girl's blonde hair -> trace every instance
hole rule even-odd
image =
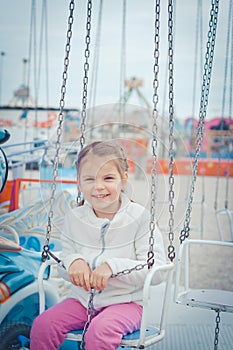
[[[128,171],[128,165],[125,153],[123,149],[119,143],[115,141],[96,141],[84,147],[79,153],[78,158],[76,162],[76,166],[77,172],[79,175],[81,165],[83,161],[87,156],[91,154],[96,155],[100,157],[107,157],[111,156],[111,160],[115,162],[118,169],[122,176]]]

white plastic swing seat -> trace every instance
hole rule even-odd
[[[158,327],[149,326],[146,328],[145,337],[145,341],[144,345],[140,345],[138,344],[140,337],[140,329],[128,334],[124,336],[123,337],[121,342],[120,347],[131,347],[143,349],[145,347],[153,344],[158,341],[163,339],[165,335],[165,330],[161,331]],[[82,340],[82,334],[83,330],[77,330],[69,333],[67,333],[66,340],[71,340],[79,342],[83,341]]]
[[[161,266],[154,266],[148,273],[146,277],[143,289],[143,309],[141,325],[140,329],[130,334],[123,336],[120,346],[142,349],[155,343],[163,339],[165,335],[166,318],[171,295],[172,277],[174,265],[172,263],[168,263]],[[56,264],[56,262],[52,260],[48,260],[41,265],[38,276],[38,285],[39,297],[40,313],[42,313],[45,309],[44,279],[43,278],[45,269],[52,264]],[[163,287],[163,297],[161,301],[156,298],[153,298],[153,289],[158,287],[153,284],[153,276],[157,273],[164,273],[164,278],[162,283]],[[71,340],[81,342],[82,338],[82,330],[77,330],[67,334],[66,340]],[[159,318],[159,322],[151,322],[151,312]]]
[[[229,247],[233,249],[233,243],[229,242],[218,241],[204,240],[196,240],[186,239],[181,245],[179,251],[178,256],[175,287],[174,299],[176,303],[194,307],[204,308],[218,311],[229,312],[233,312],[233,290],[205,289],[191,289],[189,286],[189,267],[191,263],[189,256],[189,251],[190,245],[198,244],[203,245],[208,245],[224,247]],[[181,268],[183,261],[183,254],[184,256],[184,282],[183,291],[180,291],[181,283],[180,281],[181,277]]]
[[[181,293],[178,298],[178,303],[185,304],[189,306],[193,306],[210,309],[217,310],[225,312],[233,312],[233,292],[221,290],[207,289],[208,290],[197,289],[191,290]]]

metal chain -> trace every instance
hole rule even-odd
[[[81,350],[85,350],[85,335],[91,321],[91,318],[94,314],[94,307],[93,303],[94,295],[94,289],[92,288],[90,293],[90,297],[88,303],[87,310],[87,320],[84,326],[82,334],[82,338],[79,349]]]
[[[198,161],[202,144],[204,133],[204,126],[207,108],[211,77],[212,68],[214,52],[216,33],[218,14],[219,4],[219,0],[212,0],[212,5],[210,13],[210,17],[208,34],[208,38],[206,47],[207,49],[205,57],[204,70],[202,86],[199,116],[199,120],[197,133],[196,140],[196,146],[193,166],[193,170],[192,183],[191,183],[188,201],[188,205],[186,210],[185,217],[184,226],[180,234],[180,243],[182,243],[185,239],[189,237],[192,206],[196,180],[197,179]]]
[[[169,0],[168,9],[168,42],[169,46],[168,53],[169,62],[168,66],[169,72],[169,132],[169,160],[170,158],[169,165],[169,236],[168,257],[172,263],[173,259],[174,261],[175,255],[175,248],[173,243],[174,241],[174,230],[173,232],[174,226],[174,173],[173,175],[174,167],[174,91],[173,86],[174,88],[173,67],[173,0]]]
[[[112,278],[117,277],[124,275],[130,274],[131,272],[135,271],[139,271],[143,269],[144,269],[147,265],[149,269],[152,265],[150,266],[147,260],[147,263],[141,264],[139,264],[135,266],[132,268],[123,270],[115,274],[112,274],[111,276]]]
[[[88,0],[87,5],[87,16],[86,29],[86,33],[85,44],[86,42],[85,57],[84,70],[83,85],[82,106],[81,116],[80,133],[80,143],[81,149],[84,147],[85,143],[86,117],[87,113],[86,112],[87,102],[88,82],[89,63],[90,51],[90,42],[91,36],[90,38],[91,26],[92,5],[92,0]]]
[[[84,54],[85,57],[84,68],[83,86],[82,103],[81,119],[80,126],[80,139],[79,141],[80,145],[80,149],[83,149],[85,142],[86,121],[87,113],[86,111],[87,107],[88,84],[89,78],[88,79],[89,68],[90,46],[91,37],[90,36],[91,30],[91,26],[92,4],[92,0],[88,0],[87,5],[87,10],[86,31],[86,35],[85,40],[86,46]],[[78,190],[77,201],[79,204],[82,200],[82,195],[80,190]]]
[[[158,107],[158,90],[159,82],[158,78],[159,68],[159,44],[160,38],[159,34],[160,24],[160,0],[156,0],[155,9],[155,24],[154,45],[155,43],[154,52],[154,62],[153,71],[154,75],[153,84],[153,109],[152,116],[153,120],[152,131],[152,159],[151,182],[151,204],[150,213],[151,217],[150,222],[150,231],[149,246],[147,263],[149,268],[153,266],[154,262],[154,239],[155,223],[156,219],[155,214],[156,189],[156,172],[157,150],[157,143],[158,145],[157,136],[157,126],[158,110],[157,105]]]
[[[218,310],[215,312],[217,313],[215,321],[216,323],[215,330],[214,345],[214,350],[217,350],[218,348],[218,340],[219,332],[220,328],[219,330],[220,320],[220,311]]]
[[[64,68],[62,78],[63,78],[61,90],[60,105],[60,111],[58,116],[57,139],[55,146],[56,147],[55,152],[54,160],[53,177],[53,181],[51,189],[50,208],[48,215],[48,220],[45,245],[43,246],[42,259],[43,263],[47,258],[50,253],[49,243],[51,234],[52,221],[53,215],[53,209],[55,198],[56,185],[56,181],[58,174],[59,157],[59,153],[61,146],[61,141],[63,117],[65,102],[66,85],[67,81],[67,75],[69,63],[69,58],[71,47],[72,27],[74,19],[73,14],[75,5],[74,4],[74,0],[71,0],[69,6],[68,28],[67,31],[67,40],[65,49]]]

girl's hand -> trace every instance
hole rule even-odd
[[[106,288],[107,282],[111,276],[112,275],[112,271],[110,267],[107,263],[103,263],[103,264],[96,268],[92,273],[90,278],[90,282],[91,288],[95,288],[97,290],[103,290]]]
[[[91,271],[89,266],[86,261],[85,261],[81,259],[77,259],[71,264],[68,271],[70,280],[74,285],[79,286],[83,288],[87,291],[89,291],[91,287],[90,282]]]

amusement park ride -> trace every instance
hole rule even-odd
[[[167,175],[169,192],[168,199],[169,212],[167,218],[169,223],[168,232],[167,263],[161,267],[149,266],[150,256],[154,257],[153,246],[153,227],[148,244],[148,271],[143,290],[143,315],[140,329],[123,337],[119,348],[153,348],[153,344],[159,349],[161,339],[166,342],[167,332],[167,317],[172,306],[171,294],[174,289],[173,301],[176,307],[189,306],[202,309],[215,311],[214,350],[218,348],[219,339],[220,313],[233,314],[233,290],[210,288],[193,288],[190,283],[190,249],[194,246],[211,246],[229,249],[232,253],[233,245],[232,212],[229,199],[229,186],[233,176],[232,123],[231,118],[219,118],[208,123],[205,119],[209,93],[211,72],[214,54],[216,28],[218,17],[218,0],[213,0],[211,6],[211,13],[208,32],[199,117],[198,121],[191,117],[186,120],[183,132],[186,137],[185,153],[178,157],[175,148],[175,125],[173,103],[173,3],[169,1],[168,12],[169,48],[169,129],[167,135],[168,158],[160,159],[158,149],[158,127],[160,123],[157,108],[158,97],[157,84],[158,80],[159,28],[160,6],[155,7],[155,49],[153,105],[151,113],[150,130],[140,138],[140,125],[135,127],[126,123],[126,127],[120,128],[118,123],[118,137],[128,152],[131,173],[135,174],[137,162],[145,155],[145,172],[151,186],[150,197],[151,216],[153,220],[157,202],[155,191],[157,175],[163,174]],[[92,2],[87,0],[87,13],[85,59],[81,110],[64,110],[64,103],[66,84],[66,78],[62,83],[60,106],[46,121],[35,120],[33,127],[39,129],[54,128],[56,132],[56,140],[34,140],[24,143],[24,149],[9,151],[11,145],[7,142],[8,134],[6,124],[0,132],[2,140],[0,159],[1,180],[0,197],[1,208],[0,231],[0,262],[1,266],[0,281],[0,349],[30,349],[30,328],[35,317],[46,308],[50,307],[66,296],[70,286],[59,277],[56,271],[57,263],[62,265],[59,257],[61,249],[59,241],[59,228],[64,217],[65,210],[73,208],[77,202],[69,191],[58,192],[59,184],[76,186],[76,180],[59,179],[61,167],[65,164],[61,160],[64,145],[66,154],[76,157],[86,141],[86,128],[89,118],[86,104],[88,79],[90,27]],[[226,196],[224,209],[215,208],[219,227],[219,240],[190,239],[190,224],[198,175],[215,176],[219,182],[220,177],[226,181]],[[188,176],[190,180],[179,240],[180,245],[176,248],[174,221],[175,207],[174,198],[175,194],[174,181],[177,174]],[[38,162],[39,171],[42,165],[53,172],[46,178],[25,178],[23,170],[31,155],[38,152],[44,164]],[[49,195],[30,204],[21,205],[20,198],[28,183],[36,184],[41,195],[43,184],[49,185]],[[127,89],[120,102],[124,112],[125,105],[134,91],[149,111],[150,106],[139,89],[143,82],[134,78],[126,81]],[[78,131],[79,144],[75,143],[76,151],[68,141],[66,146],[61,132],[67,128],[66,120],[75,122],[79,121],[80,127]],[[74,1],[70,0],[69,15],[63,77],[67,75],[73,21]],[[68,341],[83,349],[86,328],[68,333],[66,342],[61,349],[74,349]],[[231,236],[229,241],[225,241],[219,218],[221,216],[227,216]],[[185,346],[182,333],[178,349],[197,350],[193,347],[194,335]],[[160,271],[165,272],[164,282],[158,286],[153,285],[153,275]],[[27,105],[20,108],[26,119],[31,107]],[[231,350],[232,342],[224,338],[225,350]],[[128,143],[125,134],[130,131],[134,140]],[[135,159],[132,154],[138,146],[138,152]],[[179,280],[184,269],[184,283]],[[108,121],[111,129],[115,127],[114,122]],[[174,285],[172,278],[172,272],[176,272]],[[70,112],[77,113],[73,121]],[[47,158],[51,148],[53,157]],[[87,316],[91,312],[88,305]],[[228,322],[232,328],[232,319]],[[232,5],[229,11],[233,14]]]

